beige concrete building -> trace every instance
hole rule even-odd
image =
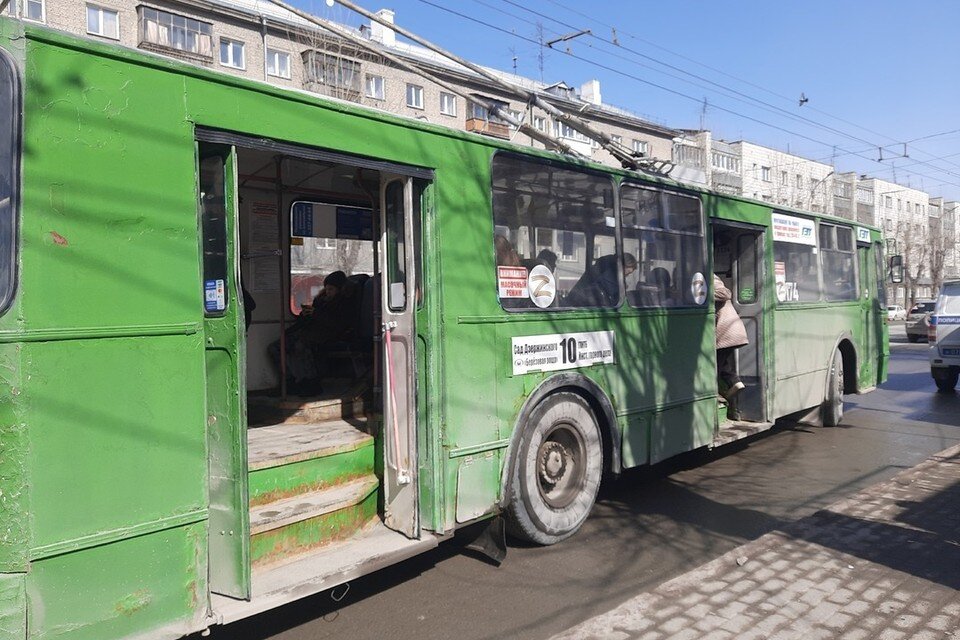
[[[374,22],[355,29],[336,23],[334,31],[347,31],[376,46],[377,52],[366,49],[266,0],[147,0],[19,0],[19,5],[11,8],[23,17],[71,33],[153,52],[233,75],[335,97],[401,115],[522,144],[542,146],[458,95],[450,93],[421,73],[411,73],[392,64],[379,52],[388,52],[455,86],[462,93],[497,101],[536,128],[554,134],[582,154],[599,162],[618,165],[612,156],[595,143],[514,95],[509,95],[487,79],[424,48],[401,41],[393,30]],[[602,102],[600,82],[591,79],[575,87],[562,82],[544,83],[491,69],[497,76],[529,91],[536,91],[566,111],[575,111],[639,156],[670,161],[678,131]],[[391,10],[381,10],[378,15],[392,22],[395,16]]]

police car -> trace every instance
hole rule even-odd
[[[960,280],[944,282],[933,314],[930,316],[928,334],[931,374],[940,392],[952,392],[956,387],[960,373]]]

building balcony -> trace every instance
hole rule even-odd
[[[504,139],[509,139],[510,135],[510,128],[508,125],[478,118],[471,118],[466,120],[465,127],[467,131]]]

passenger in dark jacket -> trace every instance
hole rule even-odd
[[[588,307],[614,307],[619,301],[619,271],[617,267],[617,256],[612,254],[598,258],[594,264],[586,270],[566,298],[567,306]],[[623,255],[623,271],[624,277],[630,274],[636,269],[637,263],[636,258],[631,254],[627,253]]]
[[[300,316],[286,331],[285,358],[288,388],[293,394],[304,395],[318,394],[322,392],[321,379],[326,371],[326,351],[334,345],[343,341],[351,329],[349,308],[350,302],[343,292],[348,279],[343,271],[336,271],[324,278],[324,287],[314,299],[312,306],[304,306]],[[269,352],[279,371],[280,349],[278,340],[270,345]]]

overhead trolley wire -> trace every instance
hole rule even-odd
[[[712,86],[716,90],[728,92],[726,96],[742,102],[745,100],[760,106],[763,110],[787,117],[870,146],[870,150],[883,148],[890,145],[881,145],[851,133],[798,114],[793,113],[783,108],[728,86],[716,82],[705,77],[621,44],[612,42],[589,31],[588,36],[605,44],[630,52],[634,55]],[[568,29],[579,29],[580,27],[522,5],[512,0],[500,0],[502,2],[544,19],[557,23]],[[603,52],[663,74],[689,84],[706,88],[691,81],[625,58],[604,49]],[[888,136],[873,131],[819,110],[815,111],[893,141],[893,144],[905,144],[927,138],[926,136],[912,141],[896,141]],[[929,161],[915,159],[915,163],[923,164],[936,171],[949,174],[960,178],[960,174],[954,173],[950,170],[933,164]],[[607,28],[614,29],[612,25],[606,24],[570,8],[564,7],[576,14],[583,16]],[[724,73],[729,77],[754,87],[764,89],[754,84]],[[940,160],[944,158],[920,151],[925,155],[931,157],[933,161]],[[792,100],[771,91],[765,90],[775,96]],[[690,59],[664,48],[668,53]],[[960,169],[960,164],[950,162],[955,168]],[[560,3],[550,0],[553,4],[563,7]],[[850,151],[843,155],[856,155]],[[707,68],[716,71],[713,67],[702,65]],[[730,92],[736,96],[729,96]],[[652,44],[645,40],[637,39]]]
[[[698,103],[702,101],[698,98],[677,90],[574,53],[568,51],[562,53],[572,58],[677,96]],[[837,146],[830,143],[719,105],[714,105],[713,108],[729,114],[791,135],[827,147]],[[438,4],[429,0],[418,0],[422,3],[448,13],[527,42],[539,45],[537,41],[474,17]],[[878,160],[859,152],[836,147],[846,155],[854,155],[870,162],[878,162]],[[934,166],[934,170],[960,179],[960,174]],[[931,176],[914,171],[913,173],[931,180],[939,180]],[[944,182],[944,184],[960,187],[960,183],[952,182]],[[873,149],[878,146],[866,141],[862,141]],[[927,164],[922,161],[916,160],[922,164]]]

